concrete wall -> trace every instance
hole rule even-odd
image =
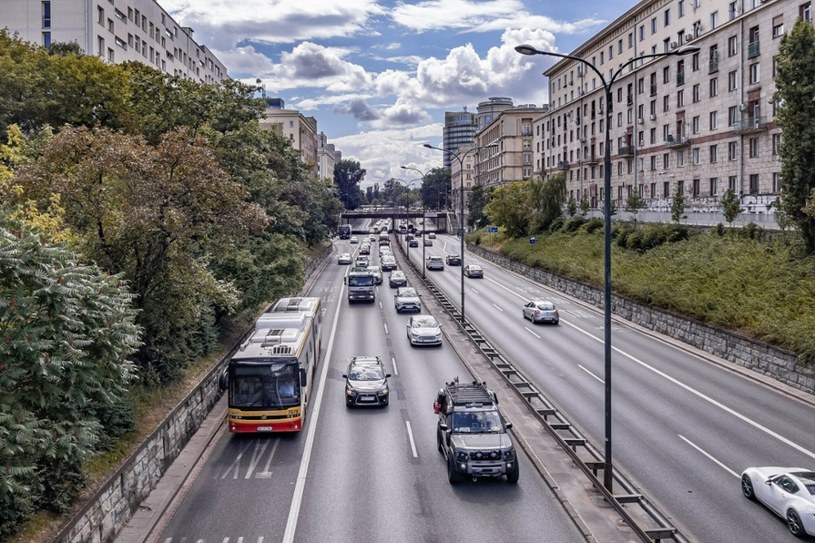
[[[127,523],[198,429],[222,394],[218,386],[218,379],[229,358],[228,354],[204,377],[198,386],[185,397],[160,425],[81,509],[75,513],[53,540],[56,543],[106,543],[112,541]],[[333,245],[326,249],[306,267],[305,274],[306,279],[333,253]]]
[[[762,374],[772,377],[785,384],[815,394],[815,368],[799,364],[794,353],[752,340],[729,331],[713,327],[677,314],[646,306],[619,296],[612,296],[612,313],[646,328],[676,339],[711,354]],[[490,261],[597,307],[603,308],[603,291],[590,285],[566,279],[548,272],[512,261],[504,256],[474,245],[468,245],[468,250]]]

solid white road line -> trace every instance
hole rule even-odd
[[[732,470],[723,463],[711,455],[682,435],[678,433],[678,437],[702,454],[719,466],[732,475],[737,478],[741,477],[739,474]]]
[[[409,421],[405,421],[412,452],[414,458],[418,458],[418,454],[412,432],[410,423]]]
[[[285,531],[282,541],[284,543],[293,543],[303,495],[310,460],[314,445],[316,430],[325,389],[325,384],[332,354],[336,332],[339,321],[338,315],[343,304],[338,302],[333,324],[321,371],[319,388],[320,392],[316,400],[309,424],[308,432],[292,499]],[[343,285],[340,294],[340,300],[345,289]]]
[[[599,382],[604,384],[604,380],[602,379],[580,364],[576,365],[585,372],[599,381]]]

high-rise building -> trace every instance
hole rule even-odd
[[[445,117],[443,131],[443,148],[446,152],[444,154],[443,163],[444,167],[449,169],[451,166],[451,157],[450,153],[458,153],[461,148],[471,146],[477,127],[475,114],[467,111],[465,106],[464,111],[456,112],[445,112]]]
[[[198,44],[193,38],[193,28],[181,26],[154,0],[1,0],[0,5],[0,20],[3,26],[27,41],[45,46],[55,43],[76,43],[85,54],[94,55],[110,63],[134,61],[149,65],[167,74],[207,83],[216,83],[228,78],[227,69],[206,46]]]
[[[782,131],[774,122],[776,111],[774,73],[781,38],[799,17],[811,22],[811,2],[798,0],[643,0],[569,55],[585,59],[608,79],[624,62],[642,55],[673,52],[692,45],[700,49],[690,55],[643,59],[626,67],[611,86],[611,103],[606,103],[604,88],[596,73],[583,63],[563,58],[546,71],[551,111],[535,121],[536,143],[535,168],[546,175],[565,171],[569,195],[579,202],[584,196],[594,208],[600,207],[608,195],[621,210],[634,189],[647,200],[648,210],[669,211],[672,197],[677,191],[686,197],[686,211],[720,211],[722,194],[730,188],[740,197],[741,207],[748,213],[772,213],[772,204],[778,195],[781,164],[778,153]],[[605,129],[610,131],[611,174],[612,194],[604,194]]]
[[[338,159],[334,144],[329,144],[327,136],[321,131],[318,136],[318,144],[317,148],[318,156],[318,178],[323,179],[334,179],[334,167]]]

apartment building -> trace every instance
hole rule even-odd
[[[275,130],[290,140],[293,148],[298,150],[302,161],[311,166],[313,176],[319,175],[317,119],[313,117],[307,117],[303,115],[298,110],[286,109],[284,101],[279,98],[267,98],[267,107],[264,113],[264,117],[259,121],[260,127],[267,130]],[[333,180],[333,165],[331,176]]]
[[[337,157],[339,153],[335,148],[335,144],[329,144],[327,136],[321,131],[317,138],[317,152],[318,156],[317,169],[317,175],[319,179],[329,179],[333,181],[334,177],[334,166],[339,160]]]
[[[45,46],[55,42],[77,43],[84,53],[95,55],[111,63],[135,61],[147,64],[170,75],[208,83],[216,83],[228,78],[227,69],[206,46],[198,44],[193,38],[193,28],[179,26],[166,11],[154,0],[1,0],[0,5],[0,23],[12,33],[18,33],[22,39]]]
[[[669,211],[671,196],[677,191],[685,195],[688,211],[719,211],[721,197],[728,188],[737,192],[747,213],[772,213],[772,204],[778,195],[781,164],[778,155],[781,134],[774,122],[777,105],[773,102],[775,61],[781,38],[800,16],[811,21],[811,2],[798,0],[644,0],[569,55],[584,59],[597,69],[610,84],[610,104],[606,100],[604,83],[589,65],[569,59],[562,59],[547,70],[550,111],[533,120],[535,173],[546,176],[565,171],[569,195],[579,201],[585,196],[593,208],[601,207],[604,200],[604,161],[606,127],[609,132],[612,164],[610,196],[621,210],[633,189],[646,198],[649,210]],[[629,61],[643,55],[677,52],[691,45],[700,49],[692,54]]]
[[[467,111],[466,106],[463,111],[457,112],[445,112],[442,143],[442,146],[445,151],[443,159],[443,164],[445,168],[451,168],[452,158],[451,153],[458,153],[462,148],[471,146],[477,128],[476,117],[474,113]]]

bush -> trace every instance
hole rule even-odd
[[[554,233],[559,231],[563,229],[566,221],[563,217],[559,217],[554,220],[549,229],[549,233]]]
[[[581,215],[577,215],[564,222],[562,230],[566,233],[573,233],[579,230],[581,226],[587,222],[587,219]]]
[[[598,217],[593,217],[585,224],[584,228],[587,233],[592,233],[599,229],[602,229],[604,225],[604,220]]]
[[[764,230],[753,222],[749,222],[742,230],[742,236],[748,239],[754,240],[758,240],[762,239],[764,234]]]
[[[724,226],[721,222],[716,225],[716,226],[712,233],[721,237],[724,236]]]

